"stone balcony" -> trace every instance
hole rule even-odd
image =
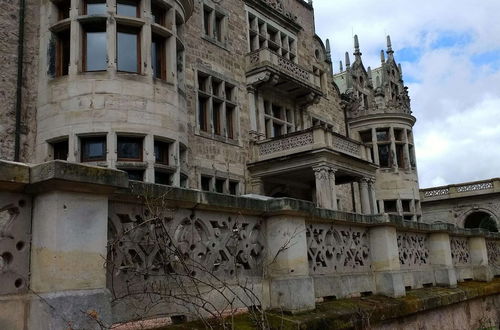
[[[420,192],[421,201],[430,201],[464,197],[497,193],[500,193],[500,177],[487,180],[479,181],[435,187],[426,189],[421,189]]]
[[[265,84],[269,84],[295,98],[298,99],[305,97],[310,101],[322,95],[321,87],[314,77],[313,73],[292,61],[285,58],[267,48],[263,48],[246,55],[246,68],[247,84],[253,86]]]
[[[323,127],[317,126],[308,129],[261,141],[255,143],[254,157],[255,161],[263,161],[271,159],[315,150],[328,149],[337,153],[369,162],[372,162],[370,152],[364,144],[341,135]]]

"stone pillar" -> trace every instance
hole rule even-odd
[[[264,114],[265,114],[264,100],[262,95],[260,94],[262,93],[257,93],[257,103],[258,123],[258,129],[259,139],[263,140],[264,139],[266,138],[266,127]]]
[[[329,177],[331,196],[331,205],[333,210],[338,210],[337,195],[336,185],[336,181],[335,174],[337,170],[335,168],[331,167],[329,171]]]
[[[375,274],[376,287],[377,293],[393,297],[400,297],[405,295],[405,289],[402,275],[400,272],[399,254],[397,242],[397,232],[395,227],[389,226],[379,226],[370,229],[370,248],[372,264],[372,268]]]
[[[257,134],[257,112],[256,95],[256,91],[254,87],[253,86],[249,86],[247,87],[248,99],[249,112],[250,122],[250,135]]]
[[[28,329],[101,329],[94,317],[106,324],[111,323],[111,295],[106,286],[106,272],[105,263],[107,252],[108,208],[108,197],[115,189],[128,187],[128,181],[124,172],[55,161],[39,165],[32,168],[31,176],[32,190],[38,192],[33,200],[31,262],[30,268],[31,274],[30,289],[36,293],[31,302],[28,318]]]
[[[493,278],[493,274],[489,265],[488,255],[487,252],[486,241],[484,237],[469,237],[469,242],[471,261],[473,268],[474,280],[490,282]]]
[[[378,208],[376,196],[375,191],[375,180],[372,179],[368,181],[368,189],[370,197],[370,202],[372,214],[378,214]]]
[[[293,312],[297,312],[315,309],[314,281],[309,275],[309,267],[307,253],[306,226],[304,217],[285,215],[278,215],[267,218],[266,239],[267,254],[266,255],[266,278],[268,279],[269,289],[267,293],[264,293],[264,302],[268,307]]]
[[[374,156],[373,162],[378,165],[380,164],[379,158],[378,147],[377,141],[376,128],[372,128],[371,130],[372,134],[373,156]]]
[[[332,209],[332,199],[330,182],[329,175],[329,167],[325,165],[321,165],[313,168],[315,176],[316,198],[318,208],[327,208]]]
[[[407,170],[411,170],[410,153],[409,148],[409,144],[407,132],[407,129],[404,129],[404,149],[405,167]]]
[[[448,233],[439,232],[429,234],[428,242],[430,257],[430,262],[433,268],[436,284],[437,285],[443,285],[453,287],[457,286],[457,280],[455,271],[453,266],[453,262],[451,254],[450,238]]]
[[[389,128],[390,142],[390,150],[391,156],[390,158],[392,162],[391,167],[395,169],[397,169],[398,168],[396,150],[395,137],[394,132],[394,128],[392,127]]]
[[[261,178],[252,178],[250,181],[250,189],[249,193],[261,195],[265,195],[265,193],[263,181]]]
[[[359,181],[360,191],[360,195],[362,211],[363,214],[369,214],[371,213],[370,202],[370,196],[368,188],[368,179],[364,178],[363,178]]]

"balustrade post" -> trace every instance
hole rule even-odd
[[[315,296],[314,283],[312,278],[309,274],[309,267],[307,253],[307,243],[305,218],[297,216],[283,215],[277,215],[267,218],[266,235],[266,248],[267,252],[264,267],[269,288],[267,294],[264,294],[264,302],[268,307],[293,312],[297,312],[315,309]]]
[[[330,182],[329,173],[329,167],[325,165],[321,165],[313,168],[315,176],[316,198],[316,203],[319,208],[325,208],[332,209],[332,198]]]
[[[469,238],[469,242],[471,261],[473,268],[473,272],[474,280],[490,282],[493,278],[493,273],[489,265],[488,254],[487,252],[486,241],[484,237],[475,236]]]
[[[453,264],[450,241],[450,237],[448,233],[440,232],[429,234],[429,244],[430,262],[433,268],[436,284],[452,287],[456,287],[457,283],[457,279]]]
[[[385,225],[371,228],[370,231],[370,248],[372,263],[372,267],[375,275],[376,287],[377,293],[393,297],[400,297],[405,295],[405,289],[402,275],[400,271],[399,251],[397,241],[397,232],[395,227]]]
[[[95,318],[105,324],[111,324],[111,295],[106,286],[106,270],[105,263],[107,252],[108,212],[108,197],[115,189],[128,187],[128,180],[124,172],[56,161],[35,166],[31,170],[31,188],[35,193],[33,200],[31,260],[30,270],[31,274],[30,289],[37,294],[31,301],[28,319],[28,329],[64,329],[68,327],[82,329],[101,329]]]
[[[371,214],[370,200],[370,196],[368,186],[368,179],[366,178],[361,178],[359,182],[360,191],[360,195],[362,211],[363,214]]]

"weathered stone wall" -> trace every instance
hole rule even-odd
[[[433,329],[454,330],[485,329],[497,329],[500,325],[500,295],[486,297],[467,301],[449,306],[428,311],[379,325],[373,325],[371,329],[384,330],[429,330]]]
[[[0,159],[14,159],[15,121],[16,95],[17,83],[19,7],[19,0],[4,0],[2,4],[2,9],[0,13]],[[21,160],[31,161],[30,156],[33,150],[35,124],[36,100],[37,68],[39,7],[37,2],[27,0],[26,4],[25,23],[24,60],[22,109],[21,144]]]

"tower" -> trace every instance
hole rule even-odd
[[[395,60],[390,37],[387,35],[387,51],[381,51],[381,66],[372,70],[369,66],[366,70],[362,61],[358,37],[354,35],[354,62],[350,65],[350,59],[346,52],[346,69],[341,68],[341,72],[334,75],[333,79],[341,92],[348,130],[351,137],[360,141],[366,145],[370,151],[373,162],[379,166],[376,176],[375,190],[379,212],[402,215],[406,220],[420,221],[421,213],[419,194],[418,175],[416,167],[413,134],[413,129],[416,119],[412,114],[407,88],[404,84],[401,67]]]

